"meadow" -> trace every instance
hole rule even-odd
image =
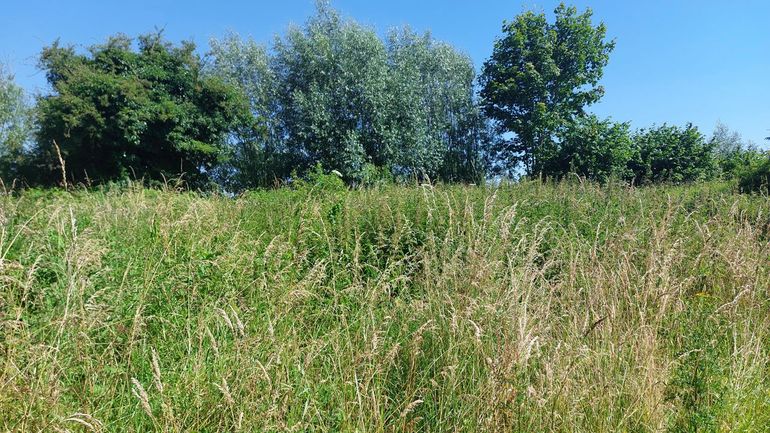
[[[498,186],[387,186],[351,190],[324,182],[230,197],[132,185],[92,190],[33,190],[0,196],[0,430],[68,432],[338,432],[764,432],[770,424],[770,201],[766,196],[739,194],[727,183],[632,188],[570,181],[558,183],[525,182]]]

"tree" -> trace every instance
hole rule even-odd
[[[436,177],[449,181],[479,181],[483,174],[483,165],[480,158],[483,145],[489,139],[486,124],[474,95],[475,71],[471,59],[448,44],[437,41],[428,33],[418,34],[407,28],[391,31],[387,41],[388,62],[390,67],[389,85],[390,101],[387,119],[392,147],[397,150],[390,163],[393,167],[405,171],[407,175]]]
[[[67,174],[72,182],[102,182],[132,176],[149,180],[159,180],[183,174],[191,187],[200,187],[205,185],[218,162],[225,156],[225,144],[231,131],[252,121],[245,101],[236,89],[217,78],[202,76],[202,62],[190,41],[174,47],[158,33],[138,37],[138,49],[133,49],[133,40],[123,35],[110,37],[105,44],[92,46],[87,54],[77,53],[73,47],[63,47],[57,42],[43,50],[39,65],[45,72],[54,93],[38,99],[40,127],[36,152],[40,173],[39,181],[50,184],[58,181],[58,160],[52,156],[52,143],[57,143],[66,162]]]
[[[234,139],[230,144],[230,157],[223,170],[227,173],[221,178],[230,190],[234,190],[273,185],[291,172],[293,162],[289,157],[282,135],[278,118],[277,81],[270,64],[271,58],[266,48],[251,39],[241,39],[236,33],[230,33],[222,39],[214,39],[210,41],[212,64],[205,70],[208,75],[217,77],[238,88],[248,101],[254,122],[234,132]]]
[[[545,155],[542,164],[542,174],[551,177],[560,178],[569,173],[573,173],[585,178],[601,182],[605,182],[611,179],[629,180],[634,176],[628,165],[634,154],[630,133],[630,127],[628,123],[620,123],[609,120],[602,120],[592,115],[578,118],[568,126],[559,131],[559,141],[555,152],[550,155]]]
[[[682,128],[665,124],[661,126],[639,130],[633,137],[635,154],[629,165],[634,173],[634,183],[641,184],[659,182],[690,182],[712,178],[716,172],[716,167],[713,149],[713,143],[707,142],[702,134],[691,123]]]
[[[740,134],[730,130],[724,123],[718,122],[712,135],[709,141],[714,153],[719,175],[725,178],[734,178],[740,175],[747,167],[764,158],[764,155],[753,143],[744,141]]]
[[[472,60],[449,45],[435,40],[428,33],[418,34],[407,28],[391,31],[383,41],[374,30],[342,17],[325,2],[319,2],[316,12],[303,27],[291,27],[269,50],[251,41],[244,41],[233,35],[212,42],[213,66],[208,73],[237,85],[250,101],[252,114],[265,120],[268,133],[262,142],[252,141],[252,145],[236,148],[238,155],[248,155],[234,160],[253,161],[236,167],[244,187],[287,177],[294,168],[301,175],[320,163],[328,170],[339,170],[350,183],[366,182],[372,173],[405,177],[427,177],[451,180],[477,181],[483,173],[481,150],[489,134],[474,94],[475,73]]]
[[[344,19],[325,3],[319,3],[317,12],[303,28],[291,27],[283,38],[276,41],[271,65],[277,81],[278,116],[282,135],[296,167],[303,173],[318,162],[328,169],[337,169],[348,179],[359,179],[369,163],[380,166],[385,164],[394,151],[386,135],[384,118],[388,95],[387,88],[387,53],[384,45],[373,30]]]
[[[770,153],[766,152],[763,154],[760,153],[760,157],[752,160],[738,172],[739,188],[744,192],[758,192],[766,194],[770,194]]]
[[[603,23],[594,27],[591,22],[592,13],[590,9],[578,15],[577,9],[562,4],[555,9],[555,23],[549,23],[544,13],[526,12],[503,24],[503,36],[495,42],[492,56],[485,62],[480,80],[482,101],[485,113],[497,122],[500,132],[516,134],[512,139],[503,141],[495,150],[497,157],[503,161],[501,167],[510,173],[522,162],[527,175],[538,174],[542,169],[541,161],[545,155],[553,152],[553,133],[584,113],[584,108],[600,99],[605,90],[598,85],[614,45],[614,41],[606,41],[606,29]]]
[[[7,180],[15,179],[21,175],[20,171],[26,161],[25,146],[29,141],[32,131],[32,111],[25,97],[23,89],[16,85],[12,75],[8,74],[0,64],[0,179]]]

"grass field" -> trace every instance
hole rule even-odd
[[[735,194],[724,184],[633,189],[575,183],[524,183],[505,187],[389,187],[350,191],[311,187],[251,193],[235,198],[129,187],[118,191],[28,192],[0,200],[0,431],[329,432],[661,432],[770,431],[770,201],[765,197]]]

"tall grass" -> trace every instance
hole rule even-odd
[[[182,431],[535,432],[647,432],[766,431],[770,422],[770,207],[767,197],[737,195],[721,184],[633,189],[566,183],[551,185],[527,183],[503,187],[387,187],[358,191],[306,188],[252,193],[236,198],[131,188],[122,191],[30,192],[0,198],[0,429],[10,431]]]

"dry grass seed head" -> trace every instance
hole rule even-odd
[[[148,417],[154,419],[152,408],[151,408],[148,395],[141,383],[135,378],[131,379],[133,385],[132,392],[139,401],[141,406]]]
[[[103,431],[103,425],[101,421],[89,414],[83,413],[74,413],[69,417],[64,420],[67,422],[73,422],[77,423],[86,427],[89,431],[97,433]]]
[[[223,377],[220,384],[215,383],[213,384],[222,394],[225,399],[226,403],[230,406],[235,405],[235,401],[232,396],[228,383],[224,377]]]
[[[163,384],[161,378],[161,373],[158,356],[156,351],[153,347],[151,350],[151,356],[153,376],[154,383],[158,391],[162,393],[164,389]]]

